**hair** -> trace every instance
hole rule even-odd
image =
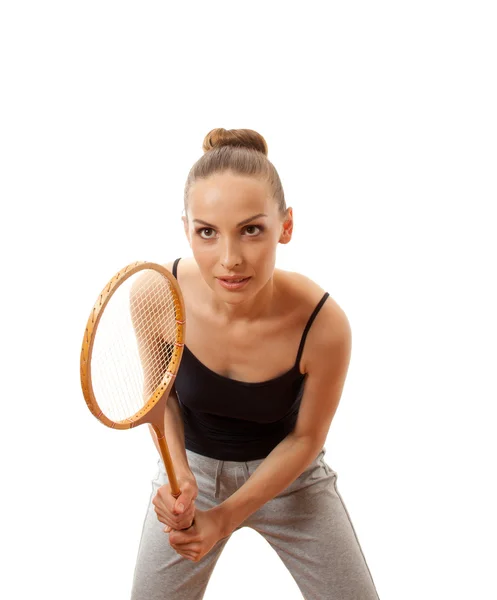
[[[277,203],[281,216],[285,214],[287,209],[282,185],[278,174],[274,166],[267,158],[268,148],[266,141],[258,132],[250,129],[230,129],[217,128],[210,131],[204,138],[202,147],[204,154],[191,168],[186,181],[184,192],[184,204],[185,214],[187,213],[189,192],[191,186],[199,179],[205,179],[214,174],[220,174],[229,171],[237,175],[253,177],[268,183],[273,197]]]

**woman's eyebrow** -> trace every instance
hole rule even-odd
[[[253,216],[240,222],[235,227],[239,227],[257,218],[262,217],[267,217],[268,215],[263,213],[259,213],[259,214]],[[196,222],[212,228],[217,228],[217,226],[208,223],[202,220],[198,219],[193,219],[193,222]]]

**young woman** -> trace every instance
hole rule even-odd
[[[378,595],[356,534],[336,484],[337,474],[324,459],[326,438],[344,386],[351,352],[351,331],[345,313],[323,288],[302,274],[275,268],[277,245],[291,241],[293,224],[292,208],[286,208],[282,185],[273,164],[267,159],[267,144],[256,131],[215,129],[204,138],[203,155],[192,168],[186,181],[184,228],[194,257],[165,265],[177,279],[184,297],[187,323],[183,357],[166,410],[165,433],[181,491],[179,499],[171,496],[167,475],[160,459],[140,542],[133,583],[132,600],[201,600],[217,560],[234,530],[249,526],[265,537],[289,569],[306,600],[378,600]]]

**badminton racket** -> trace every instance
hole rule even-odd
[[[93,415],[103,424],[114,429],[129,429],[148,422],[156,434],[161,457],[167,472],[172,495],[176,498],[181,494],[164,433],[164,416],[167,400],[179,368],[184,346],[185,326],[185,309],[182,294],[176,279],[165,267],[152,262],[138,261],[127,266],[114,275],[101,292],[89,316],[82,344],[80,364],[81,385],[86,404]]]

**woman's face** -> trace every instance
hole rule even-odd
[[[290,242],[292,230],[292,208],[287,209],[286,220],[279,213],[276,201],[271,197],[268,184],[257,179],[226,172],[198,181],[190,188],[187,217],[183,217],[185,232],[202,276],[211,289],[228,302],[241,300],[258,292],[272,277],[275,265],[277,244]],[[233,275],[251,278],[240,290],[226,290],[217,279]]]

